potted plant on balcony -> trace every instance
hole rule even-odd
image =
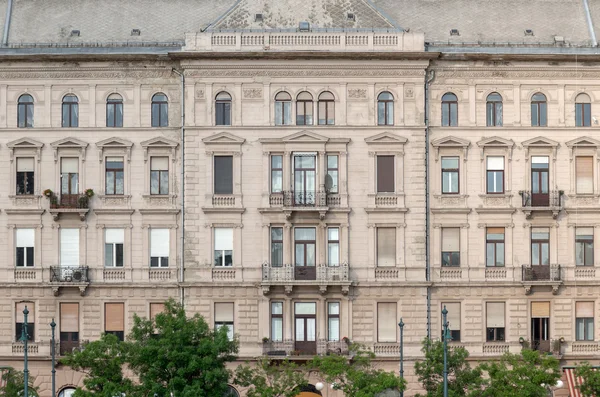
[[[265,344],[269,343],[270,339],[267,337],[263,337],[262,340],[263,344]]]
[[[55,207],[58,203],[58,201],[57,197],[51,189],[46,189],[43,191],[43,195],[50,200],[51,207]]]
[[[346,345],[350,345],[351,342],[349,338],[345,336],[342,339],[342,343],[343,341]]]

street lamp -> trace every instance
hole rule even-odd
[[[400,376],[403,380],[404,369],[403,371],[403,329],[405,324],[404,323],[402,318],[401,317],[399,324],[398,323],[400,330]],[[399,396],[403,397],[404,395],[403,391],[401,391]]]
[[[28,337],[29,339],[28,330],[28,326],[27,321],[29,312],[26,305],[23,311],[24,317],[24,321],[22,327],[21,340],[24,344],[24,394],[23,392],[24,397],[28,397],[28,379],[29,375],[28,364]]]
[[[55,380],[55,372],[56,374],[55,365],[55,330],[56,324],[54,320],[54,318],[52,318],[52,320],[50,324],[52,333],[51,336],[51,356],[52,360],[51,365],[52,395],[52,397],[56,397]]]
[[[444,362],[443,377],[443,396],[446,397],[448,396],[448,379],[447,358],[447,348],[448,350],[447,342],[451,337],[449,327],[449,323],[447,320],[447,316],[448,312],[445,305],[442,311],[443,319],[443,350],[444,348],[443,355]]]

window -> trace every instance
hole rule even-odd
[[[577,227],[576,230],[575,253],[576,257],[576,266],[594,266],[594,231],[593,227]]]
[[[61,195],[77,195],[79,191],[78,184],[79,180],[78,176],[79,160],[78,158],[68,157],[62,157],[61,160]]]
[[[79,267],[79,229],[71,228],[60,228],[60,267]]]
[[[324,92],[319,95],[318,102],[318,125],[331,125],[335,124],[334,100],[335,98],[331,92]]]
[[[504,157],[487,157],[487,179],[486,177],[487,193],[490,194],[500,194],[504,193]]]
[[[63,389],[58,393],[58,397],[72,397],[74,393],[76,390],[75,388],[67,387]]]
[[[105,333],[115,335],[120,341],[124,341],[124,303],[105,303]]]
[[[20,128],[29,128],[33,127],[34,104],[33,97],[28,94],[24,94],[19,97],[18,100],[17,125]]]
[[[328,266],[339,266],[340,262],[340,253],[339,232],[339,228],[335,227],[335,228],[327,228],[328,238]]]
[[[17,160],[16,189],[16,195],[30,195],[34,194],[34,166],[35,162],[33,157],[18,157]]]
[[[278,267],[283,266],[283,227],[271,227],[271,266],[276,266]]]
[[[326,187],[328,193],[339,193],[338,187],[338,183],[339,183],[338,179],[339,175],[338,160],[339,159],[337,155],[327,155],[327,171],[325,187]]]
[[[388,92],[383,92],[378,95],[377,102],[377,121],[378,125],[394,125],[394,98],[392,94]]]
[[[549,187],[549,156],[531,156],[531,186],[532,190],[531,203],[532,206],[550,206]]]
[[[389,266],[392,267],[396,266],[396,229],[391,227],[389,228],[382,227],[377,229],[377,267],[385,267]]]
[[[215,303],[214,310],[215,308],[215,329],[219,329],[226,326],[227,330],[228,340],[232,341],[234,337],[234,303]]]
[[[593,171],[593,156],[577,156],[576,159],[576,194],[594,194]]]
[[[442,194],[459,194],[459,157],[442,157],[441,161],[442,169]]]
[[[549,265],[549,228],[531,228],[531,255],[532,265]]]
[[[301,352],[307,354],[316,354],[316,343],[317,339],[316,322],[316,304],[313,302],[297,302],[294,304],[295,310],[294,317],[295,321],[295,348]]]
[[[153,95],[151,105],[151,127],[168,127],[168,99],[166,95],[162,93],[157,93]]]
[[[30,267],[34,266],[34,251],[35,229],[16,229],[16,267]]]
[[[396,342],[397,338],[397,332],[396,330],[397,324],[396,320],[397,316],[397,305],[394,301],[390,303],[377,303],[377,342]]]
[[[445,306],[448,313],[446,319],[449,324],[450,335],[451,337],[451,341],[460,341],[461,335],[460,331],[461,327],[460,303],[453,302],[451,303],[442,303],[442,311]],[[445,336],[443,331],[444,329],[443,318],[443,314],[441,323],[442,325],[442,341]]]
[[[594,341],[594,302],[576,302],[576,341]]]
[[[151,159],[150,175],[151,179],[150,188],[150,195],[165,195],[169,194],[169,158],[165,156],[166,157],[160,157],[153,156]]]
[[[294,166],[293,178],[294,180],[294,205],[303,206],[310,206],[316,204],[317,189],[316,172],[316,153],[295,153],[293,158]]]
[[[394,155],[383,155],[381,156],[377,156],[377,193],[393,193],[395,190],[395,176]]]
[[[328,319],[328,341],[340,341],[340,302],[328,302],[328,314],[327,312]]]
[[[150,303],[150,318],[151,320],[155,320],[156,316],[159,314],[164,313],[166,309],[164,303]]]
[[[531,103],[531,126],[536,126],[543,127],[547,126],[547,100],[545,95],[541,93],[537,93],[533,95]]]
[[[78,107],[78,98],[74,95],[70,94],[63,97],[62,106],[62,127],[78,127],[78,114],[79,116]]]
[[[490,267],[499,266],[505,266],[505,228],[500,228],[490,227],[486,229],[486,266]]]
[[[275,100],[275,125],[291,125],[291,96],[286,92],[281,92],[276,95]]]
[[[486,302],[486,315],[487,319],[486,326],[486,342],[492,342],[505,341],[505,302]]]
[[[283,155],[271,155],[271,193],[281,193],[283,184]]]
[[[492,93],[487,96],[486,111],[487,126],[492,127],[503,126],[503,109],[502,98],[500,94],[496,93]]]
[[[225,266],[229,267],[233,265],[233,229],[229,228],[214,228],[214,266]]]
[[[460,266],[460,228],[442,228],[442,265],[447,267],[452,266]]]
[[[123,157],[106,157],[105,164],[105,182],[106,186],[105,195],[124,195],[124,164]],[[159,166],[159,164],[154,164],[155,160],[161,158],[151,157],[151,165],[155,166]],[[160,170],[153,170],[151,172],[158,172],[158,180],[160,181]],[[168,193],[168,168],[166,174],[167,184],[166,182],[167,191]],[[158,183],[159,191],[160,189],[160,183]],[[168,165],[168,159],[166,163]]]
[[[295,266],[309,266],[313,267],[316,266],[316,232],[315,228],[303,228],[294,228],[295,246]]]
[[[106,127],[123,127],[123,100],[121,95],[115,93],[110,95],[107,100],[106,109]]]
[[[271,340],[274,342],[283,342],[283,302],[271,302]]]
[[[170,233],[169,229],[156,229],[152,228],[154,229],[150,229],[150,267],[168,267],[169,263],[170,241]]]
[[[105,267],[123,267],[123,257],[124,235],[124,229],[105,229]]]
[[[233,194],[233,156],[214,156],[214,194]]]
[[[590,97],[586,94],[583,93],[578,95],[576,99],[575,110],[575,118],[577,127],[591,127],[591,102]]]
[[[302,92],[297,96],[296,105],[296,125],[313,125],[313,96],[308,92]]]
[[[447,93],[442,96],[442,126],[447,127],[453,127],[457,126],[458,114],[458,100],[456,95],[452,93]]]
[[[60,354],[62,355],[72,352],[74,348],[79,347],[79,303],[60,303]]]
[[[216,97],[215,105],[216,125],[231,125],[231,104],[232,100],[231,95],[226,92],[219,92]]]
[[[16,318],[15,341],[20,341],[22,336],[23,327],[24,321],[24,312],[26,306],[28,311],[27,324],[27,341],[34,341],[35,337],[35,304],[32,302],[20,302],[16,304]]]

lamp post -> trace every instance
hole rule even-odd
[[[449,338],[450,340],[449,324],[447,320],[447,316],[448,312],[445,305],[442,311],[443,319],[443,350],[444,348],[443,355],[444,364],[443,375],[443,396],[446,397],[448,396],[448,379],[447,358],[447,347],[448,349],[447,342]]]
[[[55,365],[55,330],[56,324],[54,320],[54,318],[52,318],[52,320],[50,324],[52,333],[51,336],[51,360],[52,358],[51,365],[51,379],[52,397],[56,397],[55,380],[55,372],[56,374]]]
[[[29,312],[26,305],[23,311],[24,317],[24,321],[22,327],[21,340],[24,344],[24,391],[23,396],[28,397],[28,379],[29,375],[28,364],[28,326],[27,321]]]
[[[401,317],[399,324],[398,323],[400,330],[400,376],[403,380],[404,369],[403,371],[403,329],[405,324],[404,323],[402,318]],[[404,395],[403,391],[401,391],[399,396],[403,397]]]

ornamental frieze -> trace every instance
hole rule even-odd
[[[167,78],[171,77],[172,73],[170,69],[116,70],[111,69],[105,70],[93,68],[87,69],[66,70],[62,69],[28,69],[11,70],[9,69],[0,69],[0,80],[19,79],[112,79],[133,79],[156,78]]]
[[[494,69],[470,69],[466,70],[446,69],[436,71],[436,77],[441,78],[455,78],[459,79],[480,78],[512,78],[516,79],[521,78],[553,78],[583,79],[585,78],[596,79],[600,78],[600,70],[596,69],[581,70],[573,69],[556,69],[548,70],[532,69],[528,70],[516,69],[507,69],[498,68]]]
[[[307,70],[299,69],[205,69],[187,70],[185,74],[189,77],[196,77],[200,78],[209,77],[255,77],[259,76],[274,77],[311,77],[313,76],[326,77],[409,77],[422,78],[425,73],[423,69],[400,69],[396,68],[384,69],[335,69],[330,69]]]

